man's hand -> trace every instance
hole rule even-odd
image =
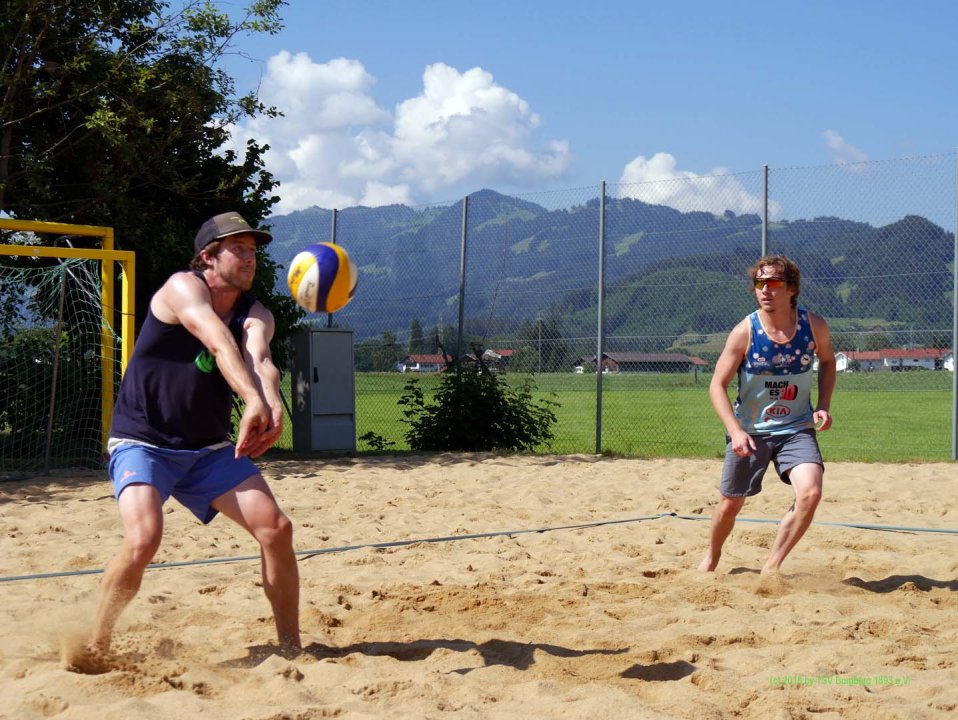
[[[752,455],[756,449],[756,445],[753,438],[747,433],[742,430],[738,430],[730,434],[732,449],[735,454],[740,457],[746,457]]]
[[[822,431],[830,429],[832,422],[832,418],[828,410],[816,410],[813,414],[813,421],[817,430]]]
[[[264,453],[279,439],[282,433],[283,425],[283,412],[281,407],[272,411],[269,425],[261,434],[257,442],[251,446],[247,454],[253,458],[258,457]]]
[[[235,457],[248,456],[256,457],[254,451],[262,445],[263,437],[270,432],[272,418],[269,409],[262,400],[258,399],[246,403],[240,423],[236,444]],[[265,448],[258,453],[262,454]]]

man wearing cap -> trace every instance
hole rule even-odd
[[[106,568],[101,587],[102,594],[90,642],[67,663],[80,672],[109,669],[108,654],[112,632],[118,616],[138,591],[145,570],[163,539],[163,504],[171,494],[205,525],[220,512],[250,532],[261,546],[263,585],[273,611],[279,642],[285,652],[300,648],[298,609],[299,581],[292,541],[292,524],[278,506],[264,478],[250,459],[261,455],[281,436],[283,412],[278,390],[279,374],[271,359],[269,344],[275,331],[271,312],[248,293],[256,271],[256,248],[271,241],[271,234],[251,228],[240,215],[232,211],[210,218],[196,234],[191,270],[173,274],[153,297],[118,393],[109,440],[109,470],[124,530],[122,547]],[[245,402],[235,444],[230,442],[232,392]]]

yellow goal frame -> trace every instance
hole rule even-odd
[[[112,330],[116,325],[113,317],[115,296],[114,263],[121,265],[121,319],[119,324],[121,373],[125,371],[133,350],[135,327],[135,252],[115,250],[113,228],[105,227],[0,218],[0,230],[62,235],[96,237],[101,239],[101,250],[29,245],[0,245],[0,255],[39,257],[92,259],[101,262],[101,310],[102,314],[101,337],[103,356],[101,371],[101,438],[104,453],[107,444],[114,400],[114,370],[116,351]]]

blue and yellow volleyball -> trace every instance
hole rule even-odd
[[[329,313],[335,312],[346,306],[353,297],[358,279],[357,269],[345,250],[341,246],[324,242],[310,245],[294,257],[289,266],[288,283],[293,299],[308,312]]]

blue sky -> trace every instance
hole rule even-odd
[[[607,0],[601,3],[534,0],[468,2],[421,0],[291,0],[282,12],[286,28],[273,37],[238,38],[236,46],[255,61],[232,60],[226,65],[241,92],[259,86],[262,99],[287,113],[280,120],[261,119],[234,129],[238,144],[250,136],[270,143],[269,167],[281,182],[279,214],[314,205],[328,208],[401,202],[412,205],[455,199],[484,187],[520,194],[552,189],[756,171],[764,164],[777,168],[863,162],[954,152],[958,141],[958,3],[936,0],[901,2],[659,2]]]

